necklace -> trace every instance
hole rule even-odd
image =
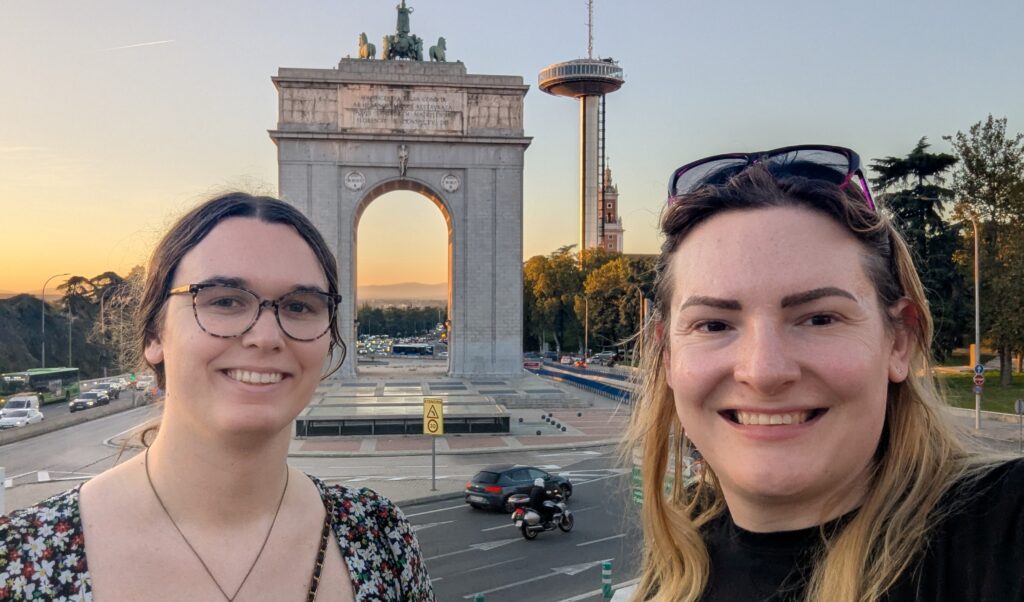
[[[202,566],[210,578],[228,602],[232,602],[241,590],[256,565],[266,546],[282,505],[288,486],[290,471],[286,471],[286,482],[276,509],[269,529],[256,556],[242,580],[233,594],[229,596],[221,585],[205,562],[174,520],[157,491],[151,479],[148,462],[148,454],[149,450],[147,446],[144,459],[147,480],[152,491],[163,511],[175,529]]]

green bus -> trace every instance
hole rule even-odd
[[[80,377],[78,368],[70,368],[58,367],[56,368],[41,368],[31,369],[20,372],[7,373],[0,375],[0,396],[4,401],[8,397],[17,393],[36,393],[40,395],[42,403],[72,400],[80,391]]]

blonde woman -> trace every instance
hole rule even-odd
[[[643,355],[644,378],[626,446],[640,451],[644,481],[644,563],[634,600],[687,601],[807,600],[812,602],[1023,600],[1024,592],[1024,461],[984,459],[969,452],[951,430],[931,376],[929,356],[932,328],[926,297],[905,243],[873,202],[856,153],[841,147],[799,145],[761,153],[718,155],[685,165],[673,173],[661,230],[665,238],[657,268],[655,311]],[[706,471],[693,487],[682,485],[683,457],[695,448],[706,460]],[[666,472],[675,479],[666,496]]]

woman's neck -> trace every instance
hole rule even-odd
[[[166,417],[148,452],[148,470],[153,486],[166,506],[180,513],[186,511],[193,514],[190,519],[197,522],[225,525],[248,522],[255,515],[272,512],[281,497],[286,480],[289,429],[269,437],[219,437],[207,432],[185,427]]]

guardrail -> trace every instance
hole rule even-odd
[[[632,388],[624,388],[605,383],[590,380],[584,377],[569,373],[550,370],[542,367],[538,369],[526,369],[530,372],[562,382],[594,394],[600,395],[629,404],[632,404]]]

